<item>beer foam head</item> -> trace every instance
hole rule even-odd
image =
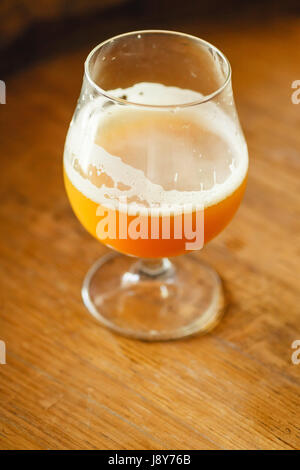
[[[248,166],[248,159],[246,143],[236,123],[213,101],[181,109],[180,104],[200,100],[202,95],[194,91],[170,87],[155,83],[139,83],[129,88],[109,91],[115,96],[125,98],[129,101],[146,105],[158,105],[162,106],[171,102],[179,106],[171,109],[138,107],[115,104],[104,97],[95,98],[77,110],[76,117],[71,124],[66,142],[64,160],[65,170],[73,185],[88,198],[101,205],[117,207],[118,203],[127,202],[129,212],[139,210],[148,211],[153,208],[160,212],[172,210],[176,211],[187,205],[205,207],[218,203],[236,190],[245,177]]]

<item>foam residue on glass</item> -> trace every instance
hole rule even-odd
[[[239,187],[246,175],[248,166],[248,156],[246,144],[236,131],[236,125],[214,101],[184,108],[178,105],[202,99],[200,93],[155,83],[139,83],[127,89],[109,90],[111,95],[136,103],[161,106],[175,104],[179,108],[146,108],[116,104],[102,95],[82,105],[70,127],[65,148],[64,165],[67,175],[75,187],[91,200],[102,205],[116,206],[120,200],[127,200],[129,211],[142,210],[147,211],[154,207],[162,213],[166,209],[175,211],[188,204],[206,207],[216,204],[230,195]]]

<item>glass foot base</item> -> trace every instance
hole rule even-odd
[[[96,319],[109,328],[118,333],[126,336],[148,341],[171,340],[191,335],[197,333],[205,333],[211,330],[219,321],[224,310],[224,300],[222,284],[218,274],[210,267],[192,255],[187,255],[175,258],[171,262],[167,259],[159,260],[139,260],[112,252],[102,257],[91,267],[84,280],[82,291],[83,301],[89,311]]]

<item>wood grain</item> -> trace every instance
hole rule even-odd
[[[0,221],[1,293],[0,338],[7,343],[7,365],[0,365],[0,449],[296,449],[300,446],[299,405],[300,366],[291,363],[292,341],[300,338],[299,317],[299,206],[300,107],[291,103],[291,82],[300,78],[300,19],[282,19],[262,24],[238,23],[220,27],[201,26],[195,20],[171,27],[199,35],[219,46],[229,57],[233,70],[233,84],[240,117],[248,142],[251,160],[248,188],[243,204],[233,222],[220,236],[196,256],[205,259],[218,269],[224,279],[229,307],[221,324],[210,335],[169,343],[148,344],[119,337],[97,324],[86,312],[80,297],[81,282],[88,268],[106,249],[85,232],[74,217],[64,192],[62,177],[62,154],[65,135],[80,88],[83,62],[87,49],[49,59],[16,74],[7,81],[7,104],[0,107],[1,151]]]

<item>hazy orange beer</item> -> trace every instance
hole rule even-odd
[[[219,111],[219,117],[215,117],[216,123],[209,128],[200,113],[185,112],[177,114],[139,110],[130,111],[118,110],[112,115],[106,115],[96,129],[92,149],[82,147],[82,158],[74,157],[72,172],[78,172],[78,186],[71,181],[67,169],[70,165],[66,161],[65,174],[65,185],[73,210],[85,228],[94,236],[106,244],[120,252],[145,258],[162,257],[179,255],[188,251],[187,246],[192,240],[185,235],[184,220],[190,227],[194,233],[203,231],[204,244],[208,242],[224,228],[237,210],[244,192],[246,181],[244,154],[235,154],[229,134],[222,137],[218,133],[226,125],[226,118]],[[124,169],[129,173],[131,168],[144,173],[145,183],[149,188],[141,198],[138,192],[126,201],[127,206],[123,208],[124,214],[120,214],[120,207],[110,208],[111,203],[128,192],[131,182]],[[153,186],[157,180],[161,185],[159,196],[164,201],[164,193],[175,191],[168,209],[168,221],[160,201],[154,215],[150,215],[151,205],[147,199],[157,188]],[[128,228],[137,217],[130,208],[138,201],[136,209],[140,216],[141,225],[148,227],[147,237],[131,238]],[[95,158],[96,151],[100,149],[117,162],[114,168],[115,173],[108,174],[107,169],[101,167],[101,153]],[[201,202],[202,226],[197,226],[197,210],[191,206],[188,210],[184,203],[190,200],[188,192],[193,195],[195,203]],[[94,185],[93,200],[84,194],[84,185],[80,185],[80,179]],[[104,217],[112,223],[115,219],[115,230],[106,230],[105,234],[101,233],[101,221]],[[106,204],[103,187],[118,187],[113,201],[108,199]],[[142,89],[144,95],[148,91],[168,94],[169,90],[143,84]],[[156,169],[152,171],[155,182],[145,180],[145,174],[151,173],[151,164]],[[88,163],[86,174],[81,167],[86,151]],[[228,181],[234,172],[240,177],[229,186]],[[175,236],[175,228],[182,226],[181,235]],[[205,169],[205,175],[198,171],[201,166]],[[120,230],[120,223],[126,224],[125,229]],[[134,90],[125,90],[128,96]],[[154,234],[150,227],[158,228]],[[101,193],[97,204],[97,192]],[[206,113],[217,112],[214,108]],[[177,172],[170,174],[175,166]],[[169,224],[169,230],[162,231]],[[185,170],[185,161],[188,165]],[[184,189],[191,188],[190,192]],[[180,89],[176,93],[180,95]]]
[[[123,239],[118,236],[119,232],[119,220],[123,218],[117,212],[116,217],[116,237],[112,238],[108,236],[101,241],[116,250],[125,254],[132,255],[145,258],[150,257],[167,257],[179,255],[191,250],[186,250],[186,244],[192,242],[183,235],[182,239],[174,239],[174,226],[183,223],[183,215],[171,215],[170,220],[170,239],[162,239],[163,216],[155,216],[159,221],[154,221],[155,217],[147,216],[142,216],[148,218],[147,226],[149,227],[148,239],[131,239],[128,235],[127,229],[127,238]],[[246,186],[246,176],[241,185],[229,196],[219,203],[204,209],[204,243],[208,242],[225,228],[231,219],[239,206]],[[66,190],[73,209],[79,220],[89,233],[98,239],[97,232],[97,227],[101,218],[97,214],[99,205],[82,194],[71,182],[65,172],[64,176]],[[155,239],[151,237],[151,224],[159,227],[159,238]],[[196,227],[196,212],[190,214],[192,227]],[[136,216],[128,215],[127,220],[128,225],[134,220]],[[113,210],[103,207],[103,217]]]

